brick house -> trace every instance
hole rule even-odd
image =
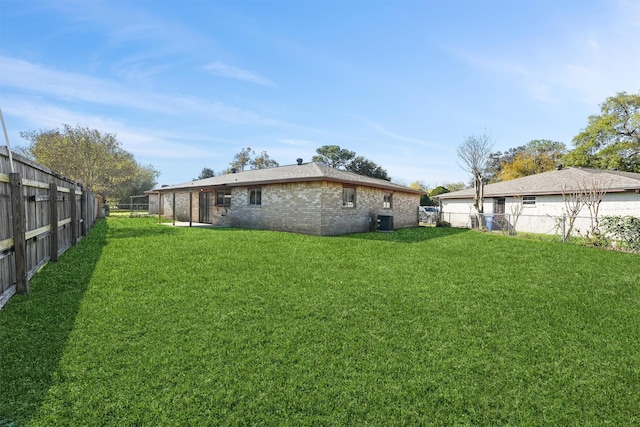
[[[155,203],[161,216],[177,220],[213,224],[232,227],[275,230],[317,235],[336,235],[366,231],[381,218],[391,228],[418,227],[418,213],[421,191],[382,180],[356,174],[313,162],[306,163],[299,160],[298,164],[265,169],[259,169],[227,174],[177,185],[164,187],[150,191],[150,205]]]

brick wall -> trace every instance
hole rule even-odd
[[[323,190],[322,219],[322,235],[335,235],[369,231],[370,221],[376,221],[378,215],[393,215],[394,228],[418,227],[418,217],[419,195],[409,193],[393,192],[392,209],[383,208],[384,195],[389,191],[361,186],[356,186],[356,207],[342,207],[342,193],[343,185],[339,183],[324,183]]]
[[[410,193],[394,192],[391,210],[383,208],[385,190],[360,186],[356,186],[356,207],[342,207],[342,184],[330,182],[302,182],[265,185],[261,187],[262,202],[261,206],[249,206],[249,187],[233,187],[230,207],[215,207],[215,196],[211,202],[211,223],[236,227],[277,230],[319,235],[336,235],[369,231],[371,221],[376,221],[378,215],[393,215],[394,228],[414,227],[418,226],[418,217],[419,195]],[[176,201],[176,219],[180,221],[189,221],[189,194],[185,191],[175,193]],[[164,214],[166,218],[172,218],[172,203],[173,193],[167,193],[163,196]],[[199,221],[199,192],[194,192],[192,199],[193,222]]]
[[[178,192],[171,192],[163,193],[161,199],[162,207],[162,211],[165,218],[169,219],[173,218],[174,196],[175,198],[175,206],[176,220],[181,221],[189,221],[189,191],[180,191]],[[194,209],[193,214],[196,221],[197,219],[198,211]],[[193,197],[196,198],[197,194]]]
[[[321,212],[320,207],[322,202],[320,189],[322,184],[318,182],[301,182],[266,185],[262,187],[262,204],[258,206],[249,206],[248,193],[249,189],[245,187],[233,188],[232,193],[232,199],[230,213],[232,219],[231,224],[236,227],[266,229],[295,232],[307,234],[321,234],[320,221]]]

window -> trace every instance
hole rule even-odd
[[[249,189],[249,205],[256,206],[262,205],[261,204],[261,189],[259,188],[255,188],[253,189]]]
[[[493,210],[494,214],[505,214],[505,198],[496,198],[495,200],[494,198]]]
[[[354,208],[355,208],[356,196],[356,189],[354,188],[343,188],[343,207]]]
[[[216,206],[230,206],[231,204],[231,190],[220,190],[216,191]]]
[[[523,198],[523,202],[522,202],[524,206],[535,206],[536,202],[536,197],[534,196],[524,196]]]
[[[393,194],[391,193],[385,193],[384,195],[383,204],[383,208],[386,209],[392,209],[392,202]]]

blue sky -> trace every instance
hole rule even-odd
[[[469,179],[458,163],[456,149],[469,135],[489,134],[497,151],[521,145],[533,139],[548,139],[567,143],[587,125],[588,116],[599,112],[599,104],[619,91],[640,92],[640,1],[536,0],[438,1],[434,0],[270,1],[140,0],[76,1],[0,0],[0,102],[13,148],[24,144],[19,132],[80,124],[114,134],[141,164],[150,164],[160,171],[159,184],[175,184],[192,180],[206,166],[218,172],[227,168],[235,153],[250,145],[257,153],[265,151],[282,165],[293,164],[298,156],[308,162],[318,147],[332,143],[351,150],[383,166],[396,183],[407,184],[419,180],[431,186]]]

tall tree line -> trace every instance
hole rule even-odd
[[[132,195],[138,195],[156,185],[156,179],[160,174],[152,165],[140,165],[131,153],[127,152],[115,135],[86,127],[64,124],[61,129],[48,129],[36,131],[25,131],[20,134],[29,144],[17,149],[19,153],[59,173],[80,183],[87,188],[109,200],[117,201],[126,200]]]

